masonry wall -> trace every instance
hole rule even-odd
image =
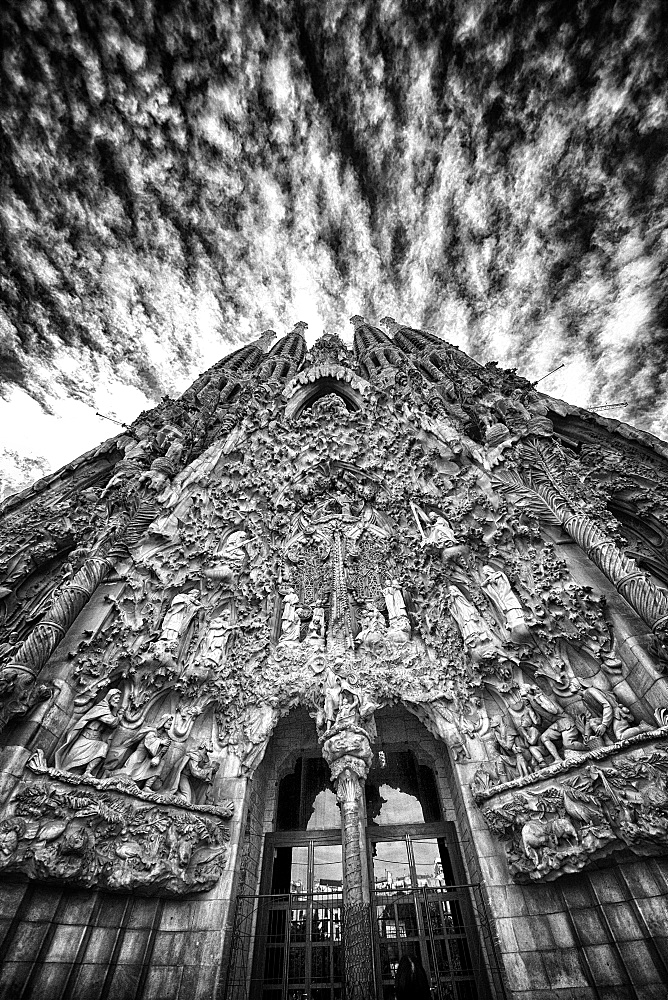
[[[455,784],[455,810],[471,878],[480,878],[486,898],[501,959],[502,976],[506,993],[515,1000],[666,1000],[668,993],[668,858],[623,858],[613,855],[604,862],[574,875],[565,875],[546,883],[517,884],[511,879],[503,846],[488,830],[481,813],[473,801],[468,786],[478,763],[455,764],[460,791]],[[470,838],[464,832],[468,825]]]
[[[105,893],[30,883],[0,883],[0,889],[0,1000],[207,1000],[214,1000],[221,972],[225,931],[231,907],[235,874],[238,869],[238,845],[239,823],[233,826],[228,867],[213,891],[186,899],[159,899],[126,894]]]
[[[551,882],[517,885],[510,877],[503,844],[491,834],[468,788],[479,763],[454,763],[451,784],[461,845],[471,880],[481,882],[501,960],[502,991],[516,1000],[665,1000],[668,995],[668,857],[639,858],[630,852],[625,856],[617,853],[575,875],[563,875]],[[654,723],[653,709],[668,705],[668,679],[657,670],[654,658],[648,653],[648,628],[574,543],[563,536],[557,553],[565,558],[575,579],[606,595],[608,612],[618,638],[617,651],[624,664],[622,673],[611,681],[614,692],[638,717]],[[484,758],[480,744],[471,744],[472,755]]]

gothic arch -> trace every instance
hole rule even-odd
[[[307,408],[324,396],[332,394],[339,396],[344,403],[348,411],[352,412],[360,410],[363,404],[363,398],[360,392],[345,381],[331,376],[326,376],[318,379],[299,388],[290,399],[286,406],[286,418],[296,418]]]

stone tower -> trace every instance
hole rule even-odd
[[[420,959],[437,998],[652,998],[664,995],[668,979],[668,590],[668,448],[650,435],[542,395],[517,373],[479,364],[442,339],[386,318],[377,326],[355,315],[352,350],[335,334],[306,347],[303,323],[279,339],[271,330],[205,372],[178,400],[165,399],[121,434],[5,503],[0,516],[0,898],[2,902],[0,998],[116,1000],[343,1000],[389,997],[402,955]]]

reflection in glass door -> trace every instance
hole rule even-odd
[[[386,1000],[394,997],[394,978],[400,958],[405,954],[418,957],[430,977],[433,996],[439,1000],[475,1000],[478,996],[469,941],[478,939],[467,887],[457,886],[442,823],[431,837],[423,827],[369,830],[376,930],[376,960],[378,996]]]
[[[260,920],[260,940],[264,940],[264,955],[258,957],[251,996],[257,1000],[342,1000],[342,845],[320,835],[317,840],[293,834],[288,837],[279,834],[269,840],[271,871],[267,873],[270,894],[265,895]]]

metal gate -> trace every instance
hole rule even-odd
[[[231,953],[223,1000],[345,1000],[345,962],[343,954],[344,909],[340,893],[290,893],[266,896],[241,896],[237,899]],[[374,893],[369,912],[373,930],[376,995],[369,1000],[394,1000],[394,971],[402,954],[418,955],[430,977],[433,1000],[479,1000],[504,996],[498,968],[486,969],[481,939],[489,939],[489,929],[478,886],[469,884],[445,887],[400,889]]]
[[[378,1000],[393,1000],[395,971],[402,955],[407,954],[419,958],[429,977],[433,1000],[481,1000],[489,996],[486,971],[480,939],[482,929],[476,915],[477,885],[461,885],[397,889],[374,893],[375,930],[374,939]]]

